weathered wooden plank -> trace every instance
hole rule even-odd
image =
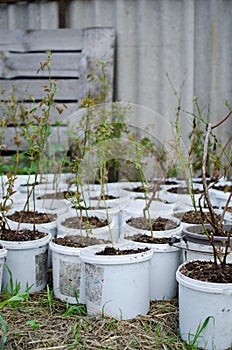
[[[46,53],[22,53],[0,52],[0,77],[10,79],[17,77],[44,77],[49,75],[48,69],[41,70],[37,75],[37,71],[40,67],[40,63],[46,61],[47,57]],[[79,72],[81,61],[81,52],[68,52],[66,53],[53,53],[51,59],[52,60],[51,67],[51,76],[58,77],[73,77],[78,78],[80,73]]]
[[[28,51],[34,52],[51,50],[52,51],[77,51],[82,49],[82,30],[74,29],[67,29],[45,30],[29,30],[25,31],[17,30],[7,30],[1,29],[0,34],[0,46],[2,51],[14,51],[23,52]]]
[[[68,135],[68,129],[66,125],[62,125],[58,127],[55,127],[57,126],[51,127],[51,132],[53,136],[51,146],[54,147],[57,145],[66,145],[68,138],[67,133]],[[7,127],[4,131],[4,139],[0,141],[1,144],[6,144],[7,146],[7,151],[17,151],[17,147],[14,138],[16,134],[15,128],[11,127]],[[19,149],[20,151],[24,151],[28,149],[29,147],[28,142],[21,135],[21,133],[20,128],[17,128],[18,137],[20,140],[20,144]],[[0,127],[0,131],[1,133],[1,129]]]
[[[30,100],[29,96],[33,96],[37,100],[41,100],[46,94],[43,87],[48,86],[49,82],[47,79],[39,79],[35,80],[31,79],[15,79],[13,80],[0,80],[0,90],[5,89],[5,96],[10,96],[12,93],[12,88],[14,85],[15,91],[14,93],[16,98],[20,99],[24,99],[28,102]],[[56,101],[79,101],[80,91],[81,88],[79,82],[78,84],[78,79],[57,79],[57,87],[58,89],[55,97]]]
[[[78,112],[78,107],[77,103],[54,103],[54,104],[49,117],[49,124],[53,126],[58,123],[61,125],[67,125],[69,119],[71,115]],[[33,109],[35,114],[42,118],[43,114],[43,113],[40,107],[39,108],[39,103],[23,103],[23,110],[27,110],[29,111]],[[1,126],[1,121],[3,117],[8,120],[8,124],[11,123],[11,124],[16,121],[12,119],[15,118],[10,115],[10,110],[8,114],[5,108],[4,112],[0,107],[0,124]],[[20,111],[20,108],[18,108],[18,111]],[[36,112],[35,110],[36,107]]]
[[[55,104],[49,119],[54,144],[62,143],[65,147],[69,142],[68,120],[71,115],[76,112],[80,103],[80,98],[86,97],[90,92],[93,97],[98,96],[103,87],[101,81],[103,73],[102,66],[100,62],[104,62],[104,73],[108,90],[104,102],[111,102],[113,97],[114,60],[115,40],[114,32],[113,28],[88,28],[81,30],[71,29],[49,30],[40,30],[23,32],[21,31],[0,31],[0,50],[5,51],[0,58],[0,90],[5,89],[4,97],[11,96],[13,85],[15,98],[24,100],[26,105],[30,105],[30,96],[34,97],[39,102],[46,94],[43,87],[48,86],[50,80],[46,79],[46,73],[40,72],[38,77],[35,73],[39,67],[39,63],[45,61],[47,57],[45,51],[49,50],[53,51],[51,75],[56,78],[58,90],[55,97],[57,104],[64,102],[69,105],[60,116],[57,113]],[[15,131],[14,127],[9,127],[4,131],[5,141],[10,151],[16,150],[14,139]],[[89,75],[93,70],[99,78],[92,81],[89,79]],[[23,138],[19,149],[25,150],[28,146]],[[61,126],[55,127],[56,122],[60,122]],[[77,127],[79,118],[77,113]],[[42,111],[38,111],[39,116]],[[71,121],[75,120],[75,116]]]

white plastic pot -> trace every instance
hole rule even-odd
[[[118,234],[116,229],[115,231],[115,224],[113,220],[110,221],[109,225],[103,226],[104,227],[95,228],[91,229],[91,230],[75,228],[70,228],[64,225],[64,220],[68,219],[72,220],[72,218],[76,218],[78,214],[74,210],[70,210],[70,211],[62,215],[58,218],[57,224],[58,234],[57,232],[57,237],[61,237],[75,235],[80,235],[80,234],[84,236],[90,235],[94,237],[99,238],[106,240],[110,240],[110,229],[115,243],[118,239]],[[100,218],[101,219],[106,219],[106,215],[98,211],[90,210],[88,210],[88,216],[96,216]],[[86,216],[84,210],[83,212],[83,216]]]
[[[3,273],[4,265],[6,260],[7,252],[6,248],[1,244],[0,255],[0,291],[2,291],[2,285]]]
[[[149,310],[149,267],[153,252],[150,250],[140,253],[125,255],[96,255],[95,253],[103,249],[103,245],[84,248],[80,253],[81,260],[84,262],[83,268],[84,268],[85,283],[86,301],[87,311],[89,315],[105,314],[120,319],[131,319],[140,314],[146,314]],[[140,246],[135,243],[131,243],[121,247],[120,249]]]
[[[49,219],[50,217],[51,221],[50,221],[46,223],[36,224],[36,228],[41,229],[45,229],[51,233],[52,237],[55,237],[57,233],[57,219],[52,221],[52,216],[48,216],[50,215],[57,214],[52,210],[50,210],[43,208],[39,205],[36,205],[36,210],[41,213],[46,213]],[[20,211],[23,209],[24,205],[23,204],[20,204],[13,206],[13,208],[9,211],[8,216],[16,211]],[[18,222],[14,221],[10,219],[6,219],[9,225],[12,230],[16,230],[18,227]],[[30,230],[33,229],[33,224],[24,222],[20,223],[20,228],[23,223],[23,227],[30,229]],[[31,202],[30,209],[31,210],[33,210],[33,206]]]
[[[153,231],[154,238],[155,237],[165,237],[180,236],[183,228],[181,222],[177,218],[170,216],[164,217],[166,216],[162,215],[162,218],[167,218],[175,222],[178,224],[176,228],[164,230],[162,231]],[[151,232],[148,230],[141,229],[134,227],[126,222],[128,220],[124,220],[122,224],[121,234],[121,238],[125,238],[128,234],[132,235],[139,234],[146,234],[150,236]],[[133,216],[130,217],[137,217],[136,213],[135,212]],[[154,217],[155,216],[151,217],[154,218]]]
[[[209,260],[214,261],[213,249],[210,243],[208,238],[204,235],[198,233],[203,230],[202,225],[188,225],[183,228],[183,236],[186,238],[181,242],[181,246],[183,255],[183,261],[198,260]],[[219,255],[223,258],[225,250],[225,245],[226,237],[215,236],[214,238],[215,246],[217,249]],[[229,252],[227,259],[228,263],[232,262],[232,253]],[[223,225],[224,228],[231,229],[231,225]],[[206,224],[205,227],[210,228],[210,224]]]
[[[181,255],[182,253],[180,248],[175,247],[168,244],[144,243],[139,243],[144,247],[146,246],[153,250],[153,254],[150,266],[150,300],[165,300],[174,298],[177,294],[177,290],[176,271],[181,263]]]
[[[109,217],[110,221],[115,223],[114,224],[113,231],[114,242],[118,242],[120,236],[121,230],[122,220],[122,216],[123,208],[125,207],[125,203],[123,202],[120,204],[116,205],[111,203],[107,204],[106,208],[104,208],[106,204],[101,202],[101,209],[97,209],[97,203],[93,203],[92,201],[86,201],[85,203],[83,202],[80,203],[83,208],[88,207],[86,208],[92,207],[91,212],[94,213],[94,209],[97,213],[101,213],[101,215],[105,217],[106,215],[106,210],[107,210]],[[74,212],[74,210],[71,211]]]
[[[164,191],[164,197],[168,202],[175,203],[175,207],[178,211],[179,210],[186,208],[193,205],[192,199],[190,194],[188,193],[181,193],[181,189],[186,187],[186,185],[182,186],[178,185],[177,186],[173,186],[170,188]],[[194,193],[194,199],[197,206],[200,198],[201,198],[201,202],[202,206],[204,206],[204,202],[202,198],[201,197],[201,193]],[[202,185],[198,184],[194,184],[194,189],[202,191]],[[171,188],[177,188],[177,193],[171,192]],[[178,194],[178,190],[179,188],[179,192]]]
[[[210,200],[215,207],[222,208],[225,206],[230,194],[230,190],[229,190],[225,192],[222,190],[217,189],[217,186],[226,186],[231,187],[231,182],[229,181],[222,181],[218,183],[219,184],[214,186],[216,187],[209,189]],[[232,199],[230,199],[229,205],[230,207],[232,203]]]
[[[182,242],[181,246],[182,250],[183,261],[198,260],[208,260],[213,261],[214,257],[213,253],[213,249],[210,245],[199,244],[195,242]],[[232,263],[232,253],[229,253],[227,257],[227,263]],[[220,251],[221,256],[223,256],[224,248],[222,247],[221,246]]]
[[[52,262],[53,270],[52,268],[53,280],[53,288],[55,297],[63,301],[66,301],[71,304],[75,304],[78,302],[85,303],[85,295],[83,282],[83,278],[81,270],[82,263],[79,256],[80,252],[83,248],[77,248],[59,245],[51,241],[49,245],[50,249],[52,253]],[[78,300],[75,296],[77,292]]]
[[[46,223],[36,224],[35,226],[38,230],[42,230],[44,229],[49,232],[50,232],[52,238],[57,236],[57,219],[52,221],[52,216],[50,216],[51,220],[51,221]],[[56,213],[52,210],[45,209],[41,207],[37,206],[36,210],[41,213],[47,213],[47,214],[49,218],[49,215],[58,214]],[[7,219],[7,221],[9,225],[12,230],[17,230],[18,226],[18,222]],[[24,222],[20,224],[20,228],[24,227],[30,230],[33,230],[33,224]],[[10,214],[17,210],[19,211],[22,210],[22,205],[17,205],[8,213]],[[50,250],[49,248],[48,255],[48,267],[52,267],[52,262]],[[33,209],[33,206],[29,207]]]
[[[180,272],[182,264],[177,271],[176,276],[179,286],[179,329],[181,337],[184,341],[191,341],[199,328],[202,326],[207,317],[210,317],[209,321],[205,329],[200,334],[196,341],[195,347],[210,350],[223,350],[231,348],[232,340],[232,310],[231,306],[232,294],[232,284],[205,282],[200,281],[187,277]]]
[[[5,287],[9,289],[10,279],[10,275],[5,265],[7,265],[12,274],[12,279],[15,287],[16,282],[20,282],[20,291],[25,291],[27,287],[31,287],[29,291],[32,292],[39,291],[45,288],[47,283],[48,261],[48,246],[51,239],[51,234],[45,230],[41,230],[42,232],[46,232],[46,235],[42,238],[36,240],[26,241],[0,241],[0,243],[6,247],[7,251],[6,262],[4,267],[3,278],[3,291]]]
[[[156,216],[160,216],[164,215],[165,216],[172,215],[173,213],[174,206],[171,204],[167,204],[161,201],[155,200],[153,201],[152,201],[149,207],[149,212],[152,217]],[[146,206],[146,202],[145,199],[139,199],[133,198],[128,205],[123,211],[122,220],[124,220],[132,215],[135,215],[135,212],[138,216],[143,214],[143,211]]]

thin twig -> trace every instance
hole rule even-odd
[[[208,153],[208,146],[209,138],[211,131],[212,126],[210,122],[208,125],[208,126],[204,144],[204,149],[202,165],[202,180],[205,196],[206,201],[208,205],[209,210],[212,220],[212,225],[217,231],[217,227],[214,212],[212,204],[210,200],[208,189],[208,187],[206,177],[206,165]]]
[[[232,113],[232,108],[229,113],[220,121],[212,126],[211,127],[212,130],[217,127],[224,123],[230,116]]]

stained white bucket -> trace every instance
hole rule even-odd
[[[86,301],[87,311],[89,315],[104,314],[120,319],[130,319],[135,317],[140,314],[146,314],[149,310],[150,299],[149,294],[149,267],[153,252],[151,250],[141,253],[125,255],[103,256],[94,254],[104,248],[99,245],[85,248],[80,253],[81,260],[85,263],[83,266],[84,270],[85,281]],[[124,246],[120,248],[138,247],[140,245],[131,243]]]
[[[232,284],[204,282],[192,279],[183,275],[180,271],[182,264],[177,271],[176,276],[179,286],[179,327],[181,338],[185,341],[193,340],[198,328],[202,326],[207,317],[211,317],[205,329],[201,333],[197,340],[196,347],[202,348],[208,350],[223,350],[231,348],[232,340],[232,310],[231,306],[232,294]]]
[[[52,262],[53,270],[52,268],[53,280],[53,288],[55,297],[63,301],[66,301],[71,304],[75,304],[78,302],[85,303],[85,295],[84,291],[83,278],[81,270],[82,263],[79,256],[80,252],[83,248],[77,248],[59,245],[51,241],[49,245],[50,249],[52,253]],[[76,297],[76,293],[78,297],[78,301]]]
[[[45,237],[36,240],[26,241],[0,241],[0,243],[6,247],[7,251],[6,262],[4,267],[2,288],[9,288],[10,279],[10,275],[7,270],[6,265],[7,265],[11,272],[14,285],[17,281],[20,282],[20,291],[25,291],[27,287],[31,287],[30,292],[40,291],[45,288],[47,283],[48,261],[48,246],[51,238],[51,234],[47,231]]]
[[[6,260],[7,252],[6,248],[1,244],[0,253],[0,291],[2,291],[2,285],[3,273],[4,265]]]

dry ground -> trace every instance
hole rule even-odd
[[[172,350],[177,349],[187,349],[187,346],[183,344],[178,335],[178,307],[176,299],[168,301],[151,302],[150,310],[147,315],[141,315],[132,320],[126,320],[119,321],[112,318],[104,317],[96,317],[86,316],[84,307],[79,305],[72,306],[58,300],[53,297],[49,286],[48,289],[41,292],[30,294],[29,298],[21,302],[6,306],[1,309],[2,316],[8,325],[6,349],[16,350],[20,349],[24,350],[33,349],[41,350],[76,349],[103,349],[122,350],[139,349],[143,350],[150,349],[168,349]]]

